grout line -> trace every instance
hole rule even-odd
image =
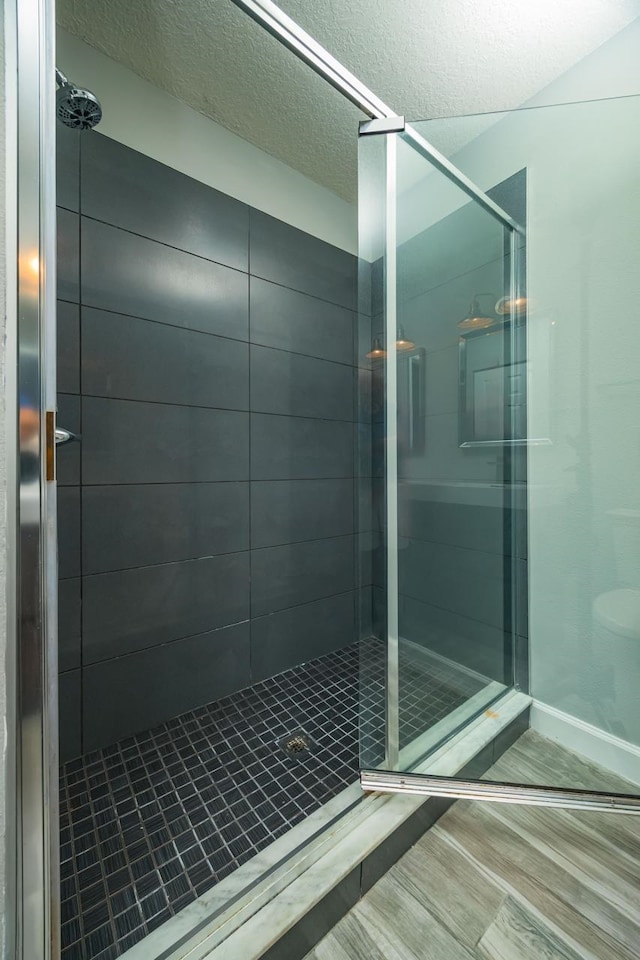
[[[297,350],[283,348],[257,341],[252,340],[250,334],[247,338],[239,337],[233,337],[223,333],[196,328],[151,317],[146,317],[109,308],[97,306],[89,302],[70,301],[58,296],[58,302],[80,307],[100,313],[112,315],[158,326],[227,341],[234,343],[257,347],[332,364],[341,367],[354,370],[362,369],[367,370],[371,368],[356,363],[337,360]]]
[[[249,274],[249,271],[223,263],[165,242],[97,218],[83,214],[76,214],[91,221],[139,238],[153,244],[176,251],[184,255],[206,263],[213,264],[221,268],[246,276],[252,276],[279,287],[299,293],[312,299],[338,307],[350,313],[356,313],[354,306],[348,307],[341,303],[323,298],[278,282],[258,274]],[[357,263],[357,257],[345,251],[341,251],[344,255]],[[335,249],[334,245],[314,237],[319,242]]]
[[[263,621],[287,612],[291,610],[296,610],[339,597],[344,597],[355,593],[355,587],[346,590],[280,609],[264,614],[236,621],[193,634],[189,634],[137,649],[101,659],[89,661],[85,666],[90,667],[138,655],[143,653],[212,634],[259,620]]]
[[[60,579],[75,579],[100,576],[136,570],[149,569],[187,563],[193,563],[208,560],[214,560],[220,558],[240,556],[258,551],[263,551],[310,543],[323,543],[327,541],[344,540],[357,536],[357,534],[351,533],[312,539],[264,547],[246,547],[241,549],[213,554],[204,554],[193,557],[184,557],[153,563],[143,563],[125,567],[116,567],[103,570],[82,570],[78,576]]]
[[[147,486],[162,486],[178,484],[185,485],[225,483],[275,483],[326,482],[351,481],[355,479],[352,474],[342,476],[316,477],[301,477],[261,478],[253,479],[245,478],[226,480],[188,480],[182,481],[178,480],[156,481],[121,481],[85,483],[83,487],[100,487]],[[79,484],[72,485],[64,485],[64,489],[79,489]],[[383,479],[376,477],[372,479]]]
[[[257,547],[246,547],[241,550],[231,551],[224,553],[182,558],[160,562],[153,564],[141,564],[130,567],[122,567],[101,571],[88,571],[71,577],[59,578],[63,580],[79,579],[83,577],[96,577],[126,571],[194,562],[221,557],[234,556],[256,551],[263,551],[302,545],[310,543],[320,543],[333,540],[345,540],[362,534],[378,531],[359,531],[359,533],[336,534],[332,536],[308,539],[300,541],[292,541]]]
[[[506,558],[510,560],[514,555],[507,553],[503,550],[497,551],[483,550],[482,548],[458,544],[448,541],[428,539],[405,534],[400,531],[399,535],[402,540],[413,542],[420,544],[431,544],[435,546],[448,548],[474,554],[482,554],[487,557],[496,557],[501,560]],[[503,575],[501,570],[498,579],[502,579]],[[502,519],[499,526],[503,526]],[[517,559],[527,559],[523,558],[514,557]],[[431,501],[431,503],[436,503],[436,501]]]
[[[253,483],[292,482],[308,481],[313,482],[318,482],[343,480],[364,479],[383,480],[381,477],[366,478],[362,477],[311,477],[309,478],[285,478],[270,480],[233,479],[229,480],[179,480],[157,481],[131,481],[84,483],[83,486],[95,488],[153,486],[194,485],[234,484]],[[78,488],[81,484],[64,484],[64,488]]]
[[[358,422],[368,425],[366,421],[360,421],[338,418],[334,418],[294,414],[275,413],[270,411],[252,410],[248,408],[211,406],[182,402],[170,402],[166,401],[126,397],[108,396],[98,394],[84,393],[83,396],[88,399],[117,403],[129,403],[168,407],[193,410],[207,410],[213,412],[245,414],[249,416],[264,416],[277,417],[282,419],[305,420],[317,422],[353,425]]]

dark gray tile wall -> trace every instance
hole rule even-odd
[[[204,704],[225,696],[245,686],[250,669],[250,623],[243,622],[180,640],[86,666],[83,671],[83,742],[114,742],[127,736],[133,730],[143,730],[193,708],[195,704]],[[114,690],[118,697],[117,709],[113,709]]]
[[[306,480],[251,482],[251,546],[256,548],[343,535],[354,532],[354,483],[348,479],[330,479],[324,480],[311,479]]]
[[[249,553],[245,552],[180,562],[130,568],[83,578],[83,662],[96,662],[197,634],[226,625],[247,620],[249,616]]]
[[[86,171],[82,186],[82,210],[85,215],[99,221],[114,224],[128,231],[246,273],[248,269],[248,231],[249,209],[246,205],[141,154],[105,137],[90,136],[82,139],[83,161]]]
[[[203,483],[181,483],[135,484],[84,486],[82,492],[83,552],[83,570],[85,574],[96,574],[121,569],[193,559],[213,554],[226,554],[249,550],[249,484],[245,482]]]
[[[82,479],[84,484],[116,484],[230,481],[249,480],[249,414],[241,412],[206,408],[100,398],[82,395]]]
[[[79,306],[75,303],[71,303],[59,300],[57,306],[57,387],[60,392],[76,394],[80,391],[79,334]]]
[[[351,311],[355,308],[356,276],[356,264],[353,256],[314,237],[258,211],[252,211],[249,249],[252,275],[346,308]]]
[[[353,560],[354,540],[351,535],[335,538],[327,538],[254,550],[252,556],[251,610],[253,616],[261,616],[323,598],[352,591],[355,585]]]
[[[355,519],[355,438],[367,434],[367,422],[356,424],[356,406],[365,389],[355,356],[355,258],[96,133],[77,134],[64,130],[59,134],[58,422],[82,437],[58,451],[60,575],[61,758],[98,747],[354,641],[358,622],[370,621],[370,596],[356,590],[358,530],[369,530],[369,520]]]
[[[351,364],[353,357],[353,341],[348,332],[353,320],[351,310],[330,302],[321,300],[271,282],[252,277],[250,290],[251,332],[252,343],[275,348],[285,351],[347,364]]]
[[[255,679],[262,679],[284,670],[293,663],[319,656],[331,649],[338,649],[353,643],[355,615],[353,590],[347,593],[279,611],[268,616],[252,619],[252,671]],[[305,651],[304,656],[299,657],[302,645]]]
[[[59,207],[57,213],[57,291],[59,299],[77,303],[79,299],[79,266],[80,260],[79,237],[79,215]]]
[[[132,316],[242,340],[247,340],[248,324],[248,278],[247,274],[131,233],[111,223],[103,223],[83,216],[82,222],[83,304]]]
[[[249,386],[248,345],[240,341],[157,323],[82,306],[82,349],[83,393],[91,396],[191,406],[243,410],[248,410]]]

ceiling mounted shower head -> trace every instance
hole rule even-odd
[[[71,128],[84,130],[93,128],[99,123],[102,117],[102,107],[96,96],[90,91],[78,88],[69,81],[60,70],[56,69],[56,77],[58,88],[56,98],[56,110],[58,119],[67,126]]]

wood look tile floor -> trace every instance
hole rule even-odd
[[[458,801],[307,956],[307,960],[638,960],[640,956],[640,817],[578,811],[555,810],[505,804]],[[486,778],[634,793],[633,785],[528,730],[487,774]]]

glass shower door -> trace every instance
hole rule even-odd
[[[388,530],[397,516],[395,537],[390,531],[388,550],[389,588],[397,597],[397,604],[389,603],[389,636],[397,636],[397,659],[399,720],[396,743],[388,742],[388,756],[396,754],[404,767],[433,750],[513,684],[510,493],[509,476],[512,464],[508,454],[512,432],[505,411],[505,392],[511,384],[510,358],[511,324],[496,321],[495,304],[507,301],[511,282],[511,238],[515,228],[437,169],[431,168],[411,140],[399,134],[396,145],[396,237],[395,342],[389,343],[390,358],[395,345],[396,463],[387,475]],[[393,418],[393,394],[387,391],[389,423]]]
[[[640,812],[636,795],[584,791],[553,769],[541,786],[468,781],[428,774],[428,757],[483,716],[496,716],[509,698],[528,696],[527,603],[527,455],[529,445],[549,446],[550,437],[527,435],[527,386],[530,374],[526,340],[527,306],[525,267],[527,173],[521,169],[481,190],[428,144],[414,129],[360,137],[361,199],[361,277],[370,277],[370,289],[361,301],[370,300],[372,392],[374,454],[384,466],[384,481],[373,485],[374,514],[379,515],[385,581],[373,618],[384,667],[376,673],[370,648],[363,650],[361,680],[361,783],[367,790],[481,798]]]
[[[514,555],[512,512],[514,458],[510,454],[522,380],[514,350],[519,329],[509,316],[495,314],[496,304],[508,304],[517,276],[512,256],[523,230],[488,197],[477,195],[431,164],[407,133],[361,137],[361,162],[368,195],[361,198],[377,234],[370,247],[372,408],[379,413],[374,425],[374,458],[384,462],[385,482],[373,487],[374,512],[382,521],[386,574],[385,701],[376,712],[386,720],[375,731],[370,718],[362,717],[368,759],[375,761],[385,756],[389,767],[406,769],[435,749],[514,684],[512,559]],[[373,701],[371,671],[363,654],[363,700]]]

